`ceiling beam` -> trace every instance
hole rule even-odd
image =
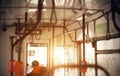
[[[28,8],[33,9],[37,9],[37,6],[1,6],[0,9],[12,9],[25,8],[23,9]],[[71,9],[78,10],[82,10],[82,9],[78,7],[79,8],[75,7],[57,7],[56,5],[55,9],[64,9],[73,10]],[[87,10],[96,11],[101,11],[105,9],[85,9]],[[52,7],[48,6],[50,7],[47,6],[44,6],[43,9],[52,9]]]

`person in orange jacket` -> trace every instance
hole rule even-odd
[[[26,76],[45,76],[47,73],[47,68],[44,66],[40,66],[38,61],[34,60],[32,63],[33,70]]]

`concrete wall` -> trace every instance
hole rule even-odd
[[[109,72],[110,76],[120,76],[120,65],[119,67],[120,63],[120,54],[118,53],[115,53],[111,54],[98,54],[97,58],[98,56],[98,65],[99,65],[103,67]],[[103,50],[116,49],[120,49],[120,38],[116,38],[118,39],[113,39],[105,41],[102,41],[98,43],[98,50],[102,50],[103,48]],[[98,72],[99,76],[107,76],[102,72],[100,71]]]
[[[120,65],[119,67],[120,63],[119,60],[120,62],[120,54],[107,54],[105,55],[98,55],[98,64],[106,69],[110,75],[111,76],[120,76]],[[99,70],[98,72],[98,76],[106,76],[104,72],[103,74],[103,72]]]
[[[0,59],[1,60],[0,63],[0,75],[3,76],[9,76],[10,74],[8,71],[8,62],[10,59],[10,54],[11,50],[10,43],[10,38],[8,37],[13,36],[14,36],[14,28],[8,28],[6,32],[2,32],[4,31],[0,30]]]

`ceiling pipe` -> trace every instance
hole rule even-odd
[[[13,9],[23,8],[24,10],[24,8],[37,9],[37,7],[35,6],[27,6],[29,7],[23,6],[1,6],[0,9],[10,9],[15,8]],[[61,6],[57,7],[56,5],[55,9],[64,9],[68,10],[66,9],[71,10],[69,9],[81,10],[81,8],[73,7],[75,8],[67,7],[63,8],[65,7],[59,7]],[[101,11],[105,9],[90,9],[86,8],[86,10],[97,11]],[[50,7],[44,6],[43,9],[52,9],[52,7]]]
[[[33,32],[39,23],[41,19],[40,17],[40,19],[30,31],[27,32],[29,33],[22,34],[24,35],[17,40],[16,41],[13,45],[13,48],[18,42],[22,42],[27,36]],[[42,11],[43,8],[40,8],[39,11]],[[42,1],[41,4],[42,6]],[[40,1],[41,1],[42,0],[40,0]],[[41,14],[40,15],[41,17]]]

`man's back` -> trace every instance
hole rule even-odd
[[[42,66],[43,67],[35,67],[31,73],[26,76],[46,76],[47,74],[47,68]]]
[[[47,74],[47,68],[43,66],[39,66],[39,62],[37,61],[33,61],[32,64],[33,69],[32,72],[27,75],[28,76],[46,76]]]

